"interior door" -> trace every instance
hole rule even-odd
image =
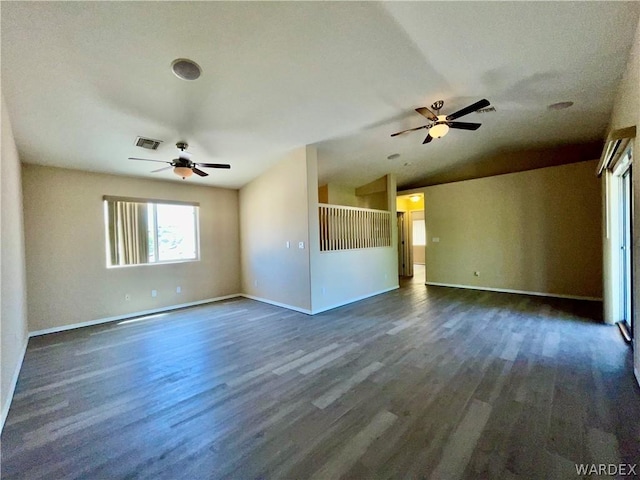
[[[632,198],[631,166],[621,175],[620,201],[621,205],[620,231],[621,245],[620,265],[622,289],[621,295],[623,318],[628,327],[630,333],[633,337],[632,304],[632,237],[631,233],[632,217],[631,207],[632,207]]]

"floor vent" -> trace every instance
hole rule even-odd
[[[136,138],[135,145],[143,148],[153,150],[157,150],[157,149],[162,141],[141,137],[140,136]]]

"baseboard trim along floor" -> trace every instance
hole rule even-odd
[[[468,289],[475,290],[488,291],[504,293],[508,293],[537,296],[554,298],[558,298],[591,301],[602,301],[602,297],[595,297],[574,295],[560,294],[544,292],[527,291],[521,290],[486,287],[457,284],[453,284],[437,282],[425,282],[426,285]]]
[[[17,364],[11,379],[9,387],[9,391],[4,404],[2,406],[0,422],[0,432],[2,432],[7,416],[9,412],[18,380],[20,373],[24,360],[26,354],[28,343],[28,338],[24,343],[21,352],[20,358]]]
[[[28,337],[33,337],[70,330],[78,328],[116,321],[123,320],[180,309],[224,300],[241,296],[241,294],[233,294],[180,304],[168,306],[142,311],[134,312],[77,323],[30,332]]]

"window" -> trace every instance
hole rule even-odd
[[[198,205],[189,203],[104,196],[104,202],[107,245],[107,266],[111,267],[155,263],[165,263],[199,260],[198,231]]]
[[[413,220],[413,229],[412,233],[413,243],[414,246],[426,246],[426,240],[425,219],[419,219],[417,220]]]

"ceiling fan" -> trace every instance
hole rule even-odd
[[[395,133],[391,135],[393,137],[411,131],[423,129],[428,129],[429,133],[422,143],[425,144],[431,142],[433,138],[440,138],[446,135],[450,128],[470,130],[476,130],[482,125],[478,123],[462,122],[454,122],[455,119],[489,106],[490,102],[486,98],[479,101],[457,111],[449,115],[440,115],[440,110],[444,104],[443,100],[436,101],[431,105],[431,109],[425,107],[415,108],[416,111],[431,121],[429,124]]]
[[[197,167],[227,169],[232,167],[228,164],[206,163],[197,163],[191,161],[191,154],[185,151],[188,147],[187,142],[177,142],[176,147],[180,150],[178,158],[168,161],[130,157],[129,160],[146,161],[160,162],[169,164],[170,165],[153,171],[150,173],[155,173],[173,168],[174,173],[184,179],[190,176],[194,173],[202,177],[208,176],[208,174]]]

